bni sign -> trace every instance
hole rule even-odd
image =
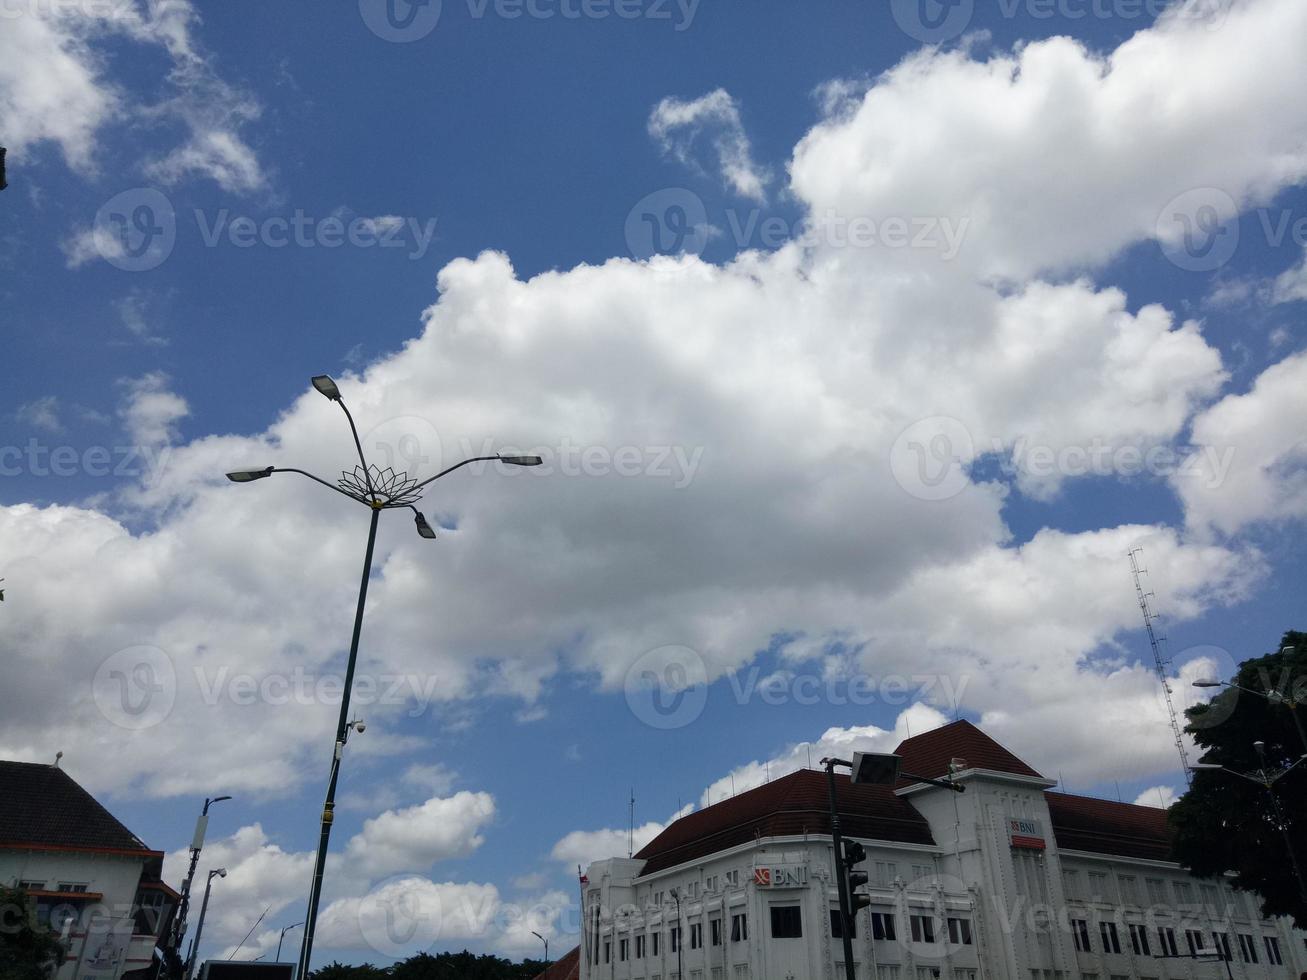
[[[755,867],[754,882],[757,887],[770,888],[792,888],[805,887],[808,882],[807,866],[780,865],[782,866]]]
[[[1045,851],[1046,845],[1041,823],[1037,820],[1028,818],[1012,818],[1008,820],[1009,828],[1010,843],[1013,848],[1019,848]]]

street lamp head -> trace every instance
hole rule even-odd
[[[1265,755],[1265,745],[1264,741],[1258,740],[1253,743],[1254,750],[1260,755]]]
[[[313,387],[331,401],[339,401],[342,397],[338,387],[334,380],[328,375],[314,376],[311,380]]]
[[[1198,688],[1215,688],[1223,686],[1223,682],[1213,679],[1205,678],[1194,681],[1192,686]]]
[[[271,466],[262,469],[230,472],[226,474],[227,478],[232,482],[237,483],[247,483],[266,478],[272,475],[275,468]]]
[[[499,461],[508,465],[531,467],[542,465],[543,461],[540,456],[500,456]]]
[[[213,869],[209,872],[210,881],[215,875],[220,877],[225,878],[227,874],[227,870],[224,868],[219,868]]]
[[[435,531],[421,513],[417,511],[415,519],[417,530],[420,536],[425,539],[432,540],[436,539],[437,535]]]
[[[232,799],[231,795],[223,795],[214,798],[209,802],[213,803]]]
[[[1225,768],[1219,764],[1199,762],[1197,763],[1193,763],[1188,767],[1192,770],[1204,770],[1208,771],[1215,770],[1220,770]]]

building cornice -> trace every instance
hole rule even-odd
[[[1033,789],[1046,790],[1057,786],[1057,781],[1041,777],[1033,777],[1019,774],[983,769],[966,769],[952,775],[952,780],[959,783],[978,778],[1017,785]],[[938,790],[942,788],[923,783],[914,783],[895,790],[897,796],[904,797],[921,792]]]

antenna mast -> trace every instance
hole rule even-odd
[[[633,788],[632,789],[629,803],[630,811],[630,845],[628,854],[628,858],[633,858],[634,850],[634,824],[635,800]]]
[[[1149,600],[1155,597],[1153,592],[1145,591],[1142,584],[1142,576],[1147,570],[1141,567],[1138,559],[1142,552],[1141,548],[1129,551],[1129,558],[1138,600],[1154,660],[1155,671],[1161,684],[1174,743],[1182,764],[1182,772],[1187,785],[1192,785],[1192,776],[1184,743],[1182,730],[1174,704],[1167,669],[1172,665],[1163,652],[1166,636],[1158,634],[1153,625],[1157,618]]]

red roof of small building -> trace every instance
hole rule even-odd
[[[150,849],[65,772],[56,766],[46,764],[0,761],[0,847],[25,847],[121,853],[140,853],[142,857],[161,856]]]
[[[1043,779],[1039,773],[969,721],[960,720],[930,731],[904,740],[895,751],[901,758],[902,771],[929,778],[939,778],[948,774],[950,761],[955,758],[963,759],[965,769],[979,769]],[[912,779],[901,779],[898,785],[902,787],[913,783]]]
[[[535,980],[579,980],[580,974],[579,968],[580,952],[579,946],[555,962],[547,969],[536,977]]]
[[[674,822],[635,856],[646,861],[641,874],[649,874],[762,838],[804,835],[830,836],[831,832],[827,776],[821,771],[801,770],[686,816]],[[836,776],[843,834],[849,837],[929,845],[934,843],[927,822],[908,801],[896,797],[891,786],[853,785],[847,776]]]
[[[1172,834],[1166,810],[1062,793],[1046,792],[1045,797],[1049,808],[1055,839],[1060,848],[1130,857],[1165,861],[1171,859]]]

